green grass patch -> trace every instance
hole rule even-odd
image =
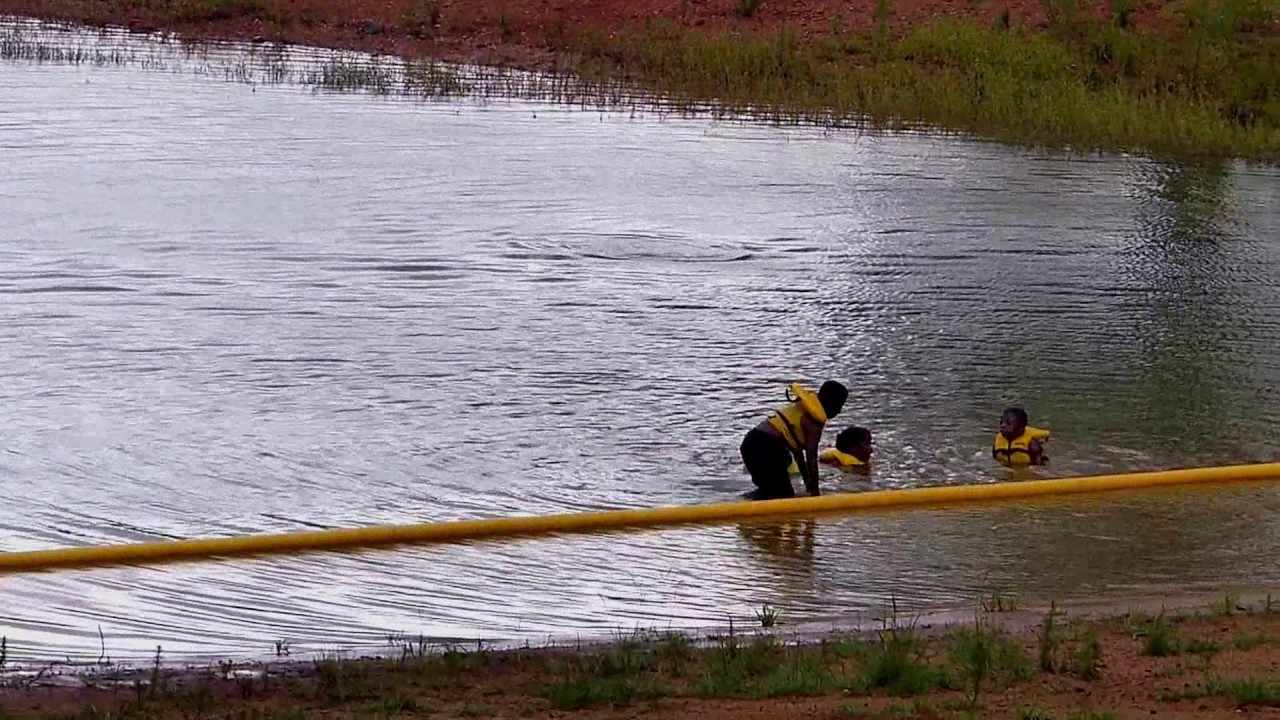
[[[902,696],[918,695],[951,686],[952,681],[946,670],[931,663],[928,656],[926,643],[913,628],[893,626],[880,631],[875,642],[851,642],[844,651],[857,661],[857,670],[847,683],[846,690],[856,694],[882,688],[893,695]]]
[[[1184,642],[1174,626],[1161,614],[1152,619],[1141,615],[1130,616],[1128,622],[1131,630],[1135,636],[1141,639],[1143,654],[1155,657],[1167,657],[1182,654],[1184,647]]]
[[[570,676],[535,688],[536,694],[548,700],[553,708],[559,710],[575,710],[596,706],[626,706],[638,701],[655,700],[672,695],[672,689],[650,678],[594,678],[586,676]]]
[[[1268,637],[1264,631],[1243,634],[1235,638],[1232,645],[1237,649],[1243,651],[1248,651],[1268,643]]]
[[[342,659],[325,659],[315,662],[315,698],[333,705],[339,705],[359,700],[375,700],[386,690],[385,675],[374,671],[376,667],[367,663],[350,661]]]
[[[597,653],[567,656],[551,664],[550,673],[554,679],[550,682],[538,684],[531,688],[534,693],[548,700],[553,708],[559,710],[575,710],[595,706],[625,706],[637,701],[652,701],[671,695],[674,691],[667,683],[651,672],[659,666],[659,655],[638,642],[626,641]]]
[[[1222,598],[1215,602],[1211,608],[1212,615],[1216,617],[1227,617],[1234,616],[1239,610],[1240,597],[1238,593],[1228,592]],[[1275,68],[1280,73],[1280,65]]]
[[[1246,37],[1216,24],[1188,28],[1169,38],[1135,33],[1115,23],[1086,26],[1076,23],[1050,33],[1020,28],[986,28],[954,21],[941,21],[894,37],[882,30],[859,35],[834,32],[822,39],[801,41],[787,28],[772,36],[726,32],[717,35],[663,26],[616,36],[588,32],[570,46],[584,57],[578,68],[598,78],[624,73],[649,88],[684,98],[715,98],[730,111],[747,109],[779,121],[837,122],[895,129],[920,123],[1022,144],[1117,150],[1141,150],[1164,156],[1241,156],[1275,161],[1280,157],[1280,38],[1275,31]]]
[[[708,651],[704,660],[702,675],[693,684],[692,691],[696,696],[724,698],[757,697],[761,695],[762,681],[766,676],[775,673],[784,660],[783,648],[772,638],[762,637],[746,642],[733,634]]]
[[[1257,706],[1272,707],[1280,707],[1280,683],[1274,680],[1260,679],[1211,678],[1205,684],[1205,693],[1229,697],[1239,707]]]
[[[1028,679],[1036,674],[1036,667],[1021,645],[1001,631],[978,621],[973,627],[960,628],[952,635],[949,646],[949,655],[956,677],[969,696],[969,707],[976,707],[981,691],[988,688],[999,688],[1010,683]]]
[[[1169,657],[1190,653],[1198,656],[1208,663],[1221,651],[1221,646],[1212,641],[1199,638],[1185,638],[1170,621],[1165,618],[1162,614],[1154,618],[1148,618],[1138,615],[1129,616],[1128,624],[1134,635],[1142,640],[1142,653],[1154,657]]]
[[[1069,673],[1086,680],[1096,680],[1100,675],[1101,646],[1096,631],[1089,627],[1067,628],[1054,602],[1042,622],[1038,640],[1038,663],[1040,671],[1052,673]]]

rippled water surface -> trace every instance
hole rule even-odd
[[[1228,164],[1180,169],[1137,159],[1072,159],[927,136],[884,137],[573,110],[535,103],[431,103],[246,83],[134,65],[0,62],[0,369],[0,550],[731,500],[749,487],[736,451],[742,434],[779,401],[790,378],[845,380],[852,397],[835,425],[864,424],[875,432],[878,464],[871,483],[826,477],[829,492],[1010,479],[988,459],[998,411],[1015,402],[1052,431],[1053,475],[1273,460],[1279,455],[1280,174]],[[1156,587],[1280,582],[1280,492],[1266,485],[956,509],[146,568],[0,577],[0,614],[12,657],[143,658],[161,644],[167,655],[263,656],[281,639],[296,648],[377,645],[390,633],[507,640],[644,627],[709,627],[771,602],[788,622],[828,618],[876,608],[892,593],[907,607],[953,606],[994,585],[1044,597]]]

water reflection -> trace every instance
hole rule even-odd
[[[1135,380],[1149,400],[1135,406],[1139,414],[1132,419],[1153,446],[1185,462],[1203,449],[1248,460],[1265,457],[1266,449],[1246,437],[1259,418],[1246,419],[1255,412],[1248,381],[1240,371],[1256,340],[1250,330],[1259,317],[1257,280],[1249,258],[1257,253],[1258,238],[1250,236],[1238,212],[1233,174],[1226,162],[1180,166],[1148,165],[1140,175],[1135,232],[1130,248],[1131,259],[1124,271],[1137,294],[1133,299],[1146,307],[1133,330]]]
[[[748,556],[761,566],[769,570],[771,574],[797,582],[812,580],[814,570],[815,538],[816,521],[812,518],[804,518],[783,521],[771,520],[738,523],[737,527],[740,537],[748,543]]]

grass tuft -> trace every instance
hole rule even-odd
[[[380,676],[375,675],[371,666],[364,663],[348,661],[340,658],[324,658],[314,663],[316,681],[315,694],[317,698],[331,705],[339,705],[358,700],[370,700],[378,698],[383,688]]]
[[[404,10],[402,20],[405,31],[412,37],[422,37],[431,35],[439,28],[441,17],[441,9],[440,0],[413,0]]]
[[[1143,654],[1155,657],[1166,657],[1181,654],[1184,648],[1184,642],[1170,622],[1165,619],[1163,613],[1150,620],[1143,617],[1131,618],[1130,623],[1134,630],[1136,636],[1142,638],[1142,650]]]
[[[1273,680],[1253,679],[1210,678],[1205,685],[1205,693],[1229,697],[1239,707],[1259,706],[1268,707],[1280,707],[1280,682]]]
[[[858,661],[858,670],[847,688],[849,692],[858,693],[876,689],[886,689],[891,695],[904,696],[918,695],[949,686],[951,680],[944,669],[933,666],[928,660],[925,643],[912,626],[903,627],[894,622],[877,633],[877,642],[851,644],[850,649]]]
[[[1067,672],[1086,680],[1098,679],[1100,673],[1101,647],[1097,634],[1092,628],[1085,627],[1074,631],[1067,635],[1059,619],[1062,615],[1054,602],[1044,618],[1038,640],[1038,663],[1040,671],[1051,673]]]
[[[734,0],[733,10],[735,15],[744,19],[753,17],[758,11],[763,4],[763,0]]]
[[[1227,617],[1234,616],[1239,609],[1240,601],[1240,597],[1238,593],[1228,592],[1212,606],[1211,611],[1212,615],[1216,617]]]
[[[1249,651],[1265,644],[1268,640],[1266,633],[1262,631],[1252,633],[1248,633],[1238,636],[1233,642],[1233,646],[1237,649],[1243,651]]]
[[[1029,679],[1035,674],[1036,668],[1021,646],[999,629],[979,620],[971,627],[961,628],[953,634],[949,649],[950,658],[956,674],[969,694],[969,709],[976,707],[982,690],[986,687],[998,687],[1008,683]]]

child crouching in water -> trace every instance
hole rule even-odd
[[[762,500],[795,497],[795,491],[791,483],[789,468],[794,460],[808,495],[819,496],[818,475],[818,445],[826,423],[840,413],[847,398],[847,388],[837,381],[826,381],[816,393],[798,382],[788,388],[787,403],[776,410],[745,435],[740,448],[742,459],[757,489],[746,497]]]

